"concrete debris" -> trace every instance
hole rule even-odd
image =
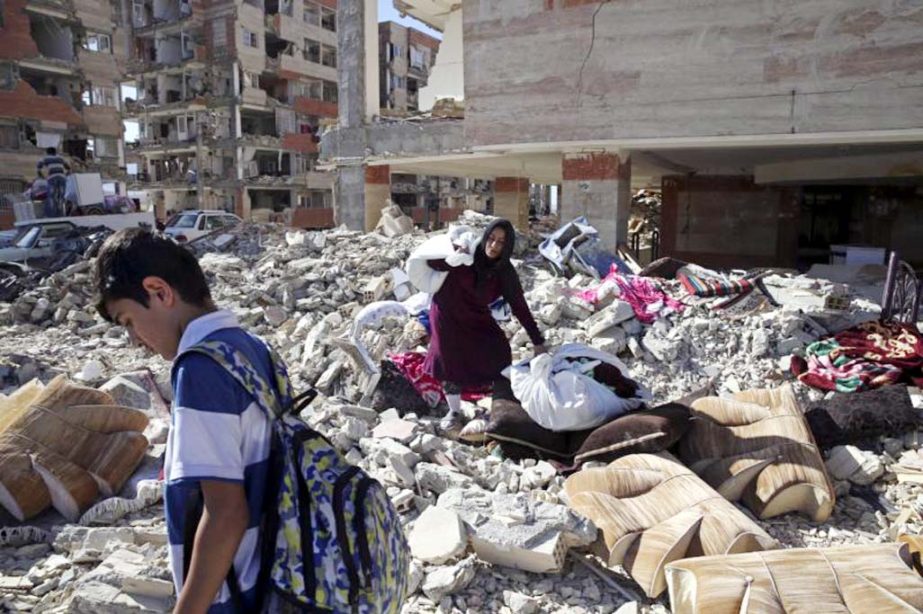
[[[393,402],[373,410],[368,399],[377,382],[338,341],[352,335],[355,316],[372,301],[416,301],[403,269],[408,254],[430,236],[412,228],[397,210],[377,232],[295,230],[272,224],[249,223],[188,243],[206,274],[216,303],[234,312],[247,329],[269,341],[288,364],[296,391],[315,385],[322,393],[301,416],[384,486],[400,512],[413,547],[411,595],[404,611],[603,612],[667,612],[661,605],[643,607],[581,565],[563,565],[565,553],[587,548],[598,534],[592,523],[565,506],[564,480],[552,463],[537,460],[511,461],[481,443],[478,421],[485,417],[467,404],[472,445],[442,438],[434,427],[444,408],[407,408]],[[170,365],[132,346],[126,330],[106,322],[96,313],[91,282],[93,259],[84,259],[44,278],[19,280],[16,292],[0,298],[0,415],[17,393],[28,397],[60,374],[105,391],[115,404],[141,412],[149,422],[143,434],[152,444],[135,478],[69,522],[52,512],[34,519],[35,527],[0,527],[0,610],[70,612],[170,611],[174,598],[168,565],[161,482],[156,481],[169,423]],[[535,255],[542,238],[536,233],[517,237],[514,262],[531,306],[551,348],[579,342],[617,356],[628,366],[631,377],[653,392],[653,407],[710,386],[719,398],[752,388],[777,388],[787,380],[791,359],[820,337],[876,317],[878,308],[850,284],[780,272],[762,278],[777,307],[755,292],[728,309],[714,310],[709,300],[687,296],[677,280],[657,279],[660,289],[687,304],[683,311],[643,324],[614,286],[597,288],[595,305],[576,295],[600,283],[587,274],[557,277]],[[818,548],[873,543],[923,531],[923,501],[918,490],[923,477],[923,429],[890,433],[864,450],[851,446],[832,449],[826,462],[837,498],[830,520],[820,525],[788,513],[757,525],[781,545]],[[422,325],[411,316],[394,314],[362,327],[355,335],[376,368],[392,353],[425,350]],[[654,193],[636,196],[631,214],[646,228],[655,227],[660,205]],[[510,339],[514,362],[533,356],[531,345],[517,321],[499,323]],[[491,218],[466,210],[457,222],[480,232]],[[825,393],[791,382],[800,402],[821,400]],[[457,104],[442,103],[433,113],[460,114]],[[827,298],[847,291],[850,301],[838,301],[833,311]]]
[[[454,565],[439,567],[427,574],[421,588],[424,594],[433,601],[438,603],[445,597],[453,594],[465,588],[475,577],[475,566],[474,557],[471,556]]]
[[[871,452],[864,451],[852,445],[838,446],[832,449],[826,462],[827,469],[833,479],[846,480],[858,485],[870,485],[884,474],[885,469],[878,456]]]
[[[568,548],[588,546],[597,538],[597,531],[592,522],[561,505],[531,499],[525,494],[501,494],[455,488],[447,491],[439,496],[437,507],[453,510],[471,527],[471,540],[475,551],[481,560],[538,573],[559,571],[562,565]]]
[[[413,527],[408,536],[408,540],[413,556],[423,562],[436,565],[443,564],[463,554],[467,548],[468,543],[466,530],[458,514],[451,510],[438,507],[428,507],[414,523]]]

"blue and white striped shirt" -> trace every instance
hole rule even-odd
[[[260,566],[259,532],[271,441],[271,426],[267,417],[251,396],[224,368],[207,356],[195,353],[181,355],[185,350],[204,340],[226,342],[242,352],[262,375],[271,381],[271,357],[265,345],[241,329],[235,316],[230,311],[217,311],[198,318],[188,324],[181,339],[172,375],[174,397],[165,466],[165,510],[170,548],[170,561],[177,593],[181,592],[183,580],[183,541],[187,509],[198,499],[201,480],[225,480],[243,484],[249,506],[249,524],[234,558],[234,567],[247,611],[252,609],[257,597],[256,584]],[[230,593],[225,582],[208,613],[217,614],[234,611]]]

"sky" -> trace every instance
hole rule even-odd
[[[442,40],[442,34],[439,32],[430,28],[421,22],[411,17],[401,17],[398,11],[394,8],[392,0],[378,0],[379,11],[378,22],[390,21],[394,21],[403,25],[413,27]]]

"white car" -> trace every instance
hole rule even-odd
[[[178,242],[182,243],[191,241],[203,236],[224,228],[229,228],[241,223],[242,219],[233,214],[218,210],[197,210],[193,211],[184,211],[177,214],[167,222],[164,233],[172,237]]]

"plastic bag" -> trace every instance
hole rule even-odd
[[[473,261],[473,251],[477,238],[468,227],[460,226],[453,226],[448,233],[439,235],[428,240],[419,246],[409,257],[406,266],[406,271],[411,282],[419,291],[431,294],[437,293],[448,274],[444,271],[436,271],[427,264],[427,260],[444,259],[451,266],[471,265]],[[457,251],[455,246],[462,246],[465,251]]]
[[[621,398],[605,385],[582,373],[584,369],[578,364],[573,363],[571,359],[582,358],[605,362],[618,368],[624,377],[628,377],[628,369],[617,357],[581,344],[567,344],[562,346],[553,354],[544,354],[510,367],[504,373],[510,380],[514,394],[530,417],[541,426],[552,431],[575,431],[594,428],[624,413],[638,408],[646,401],[651,400],[651,393],[639,386],[633,398]]]

